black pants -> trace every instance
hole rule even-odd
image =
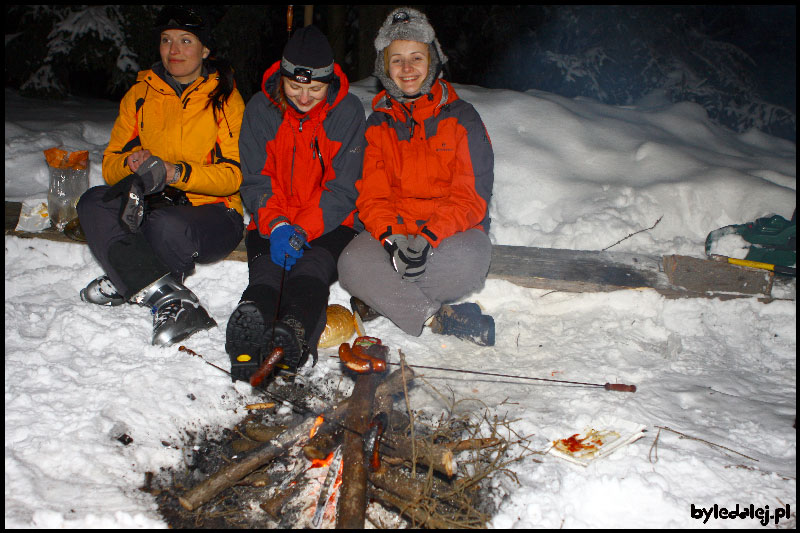
[[[260,235],[257,230],[248,231],[245,239],[248,257],[249,275],[249,285],[242,295],[242,301],[253,301],[262,313],[266,322],[270,325],[275,318],[293,317],[301,323],[305,331],[305,339],[310,349],[316,354],[317,345],[326,323],[326,310],[331,285],[338,280],[337,263],[339,256],[347,245],[358,233],[351,228],[341,225],[334,230],[311,241],[300,259],[284,274],[284,268],[272,262],[269,251],[270,241]],[[279,294],[283,282],[283,295]],[[280,310],[276,309],[280,299]]]
[[[223,259],[234,250],[241,240],[244,231],[243,218],[236,210],[228,208],[220,203],[197,206],[188,205],[160,207],[149,212],[142,223],[139,233],[149,245],[148,249],[156,258],[149,263],[161,263],[165,268],[161,275],[171,272],[180,279],[192,273],[195,263],[212,263]],[[131,279],[139,279],[136,273],[126,272],[127,266],[119,266],[121,262],[110,257],[109,250],[117,249],[114,245],[133,236],[120,225],[119,218],[122,199],[117,198],[105,203],[102,198],[108,190],[109,186],[98,186],[90,189],[83,194],[77,206],[78,215],[89,246],[94,256],[119,292],[125,296],[144,287],[131,287]],[[152,277],[150,284],[161,276],[154,274],[145,277]]]

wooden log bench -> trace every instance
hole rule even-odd
[[[625,289],[652,289],[670,298],[691,297],[719,298],[752,297],[770,298],[774,279],[772,272],[698,258],[678,255],[659,256],[621,252],[572,250],[501,245],[494,245],[488,278],[502,279],[524,287],[567,292],[607,292]],[[51,227],[39,233],[20,232],[15,230],[21,209],[21,203],[5,201],[5,234],[25,238],[41,238],[64,242],[76,242]],[[228,260],[247,261],[244,241],[228,256]]]

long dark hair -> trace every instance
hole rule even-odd
[[[223,59],[215,56],[209,56],[206,60],[209,72],[217,71],[218,85],[209,96],[209,101],[206,107],[211,106],[216,119],[217,111],[221,111],[225,103],[235,88],[235,82],[234,73],[230,63]]]

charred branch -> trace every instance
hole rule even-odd
[[[303,423],[287,430],[272,440],[261,445],[247,454],[234,460],[182,495],[178,499],[183,508],[190,511],[195,509],[207,502],[223,491],[234,485],[253,471],[267,464],[285,452],[288,448],[309,436],[311,428],[315,425],[317,416],[310,416]],[[375,394],[381,396],[391,396],[403,391],[403,370],[396,370],[376,389]],[[352,397],[342,401],[334,407],[321,415],[327,420],[343,425]],[[406,380],[413,378],[413,372],[407,366],[404,371]]]

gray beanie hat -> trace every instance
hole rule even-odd
[[[377,51],[374,75],[378,78],[389,94],[399,100],[409,100],[430,92],[434,80],[441,75],[442,67],[447,60],[435,35],[435,31],[424,14],[412,8],[402,7],[396,9],[389,14],[379,31],[374,43]],[[408,96],[404,94],[388,75],[383,52],[395,40],[404,40],[421,42],[429,45],[430,62],[427,75],[421,87],[419,95]]]

